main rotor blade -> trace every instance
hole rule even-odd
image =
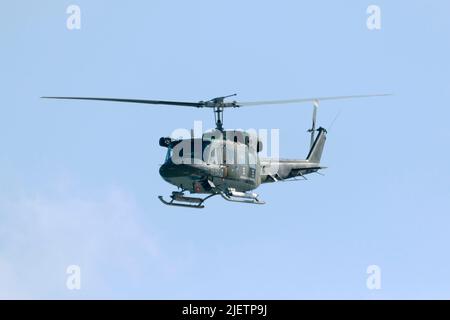
[[[267,105],[288,104],[301,103],[322,101],[331,100],[342,100],[362,98],[389,96],[393,94],[373,94],[371,95],[360,95],[346,96],[324,97],[309,98],[301,99],[279,100],[265,101],[243,102],[239,102],[235,103],[240,107],[243,106],[250,106]]]
[[[40,97],[46,99],[52,99],[75,100],[79,100],[102,101],[116,102],[133,103],[143,104],[164,105],[173,105],[178,106],[195,107],[199,108],[204,106],[204,102],[188,102],[174,101],[152,100],[130,99],[105,98],[83,97]]]

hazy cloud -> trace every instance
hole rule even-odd
[[[111,296],[125,294],[121,292],[114,293],[113,288],[126,281],[129,287],[138,286],[141,276],[153,271],[159,273],[172,269],[166,259],[161,255],[155,236],[141,218],[142,213],[132,195],[117,187],[110,187],[91,195],[77,195],[73,190],[61,189],[57,184],[55,192],[34,191],[18,196],[0,197],[0,298],[47,298],[98,297],[105,292],[111,292]],[[67,266],[72,264],[80,265],[82,272],[82,290],[76,293],[68,291],[65,286]]]

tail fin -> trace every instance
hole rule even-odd
[[[326,140],[326,136],[327,132],[324,128],[320,127],[317,131],[319,132],[313,144],[307,157],[307,161],[315,163],[320,163],[321,158],[324,146]]]

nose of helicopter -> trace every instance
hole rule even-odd
[[[185,184],[189,185],[190,180],[192,171],[189,165],[183,164],[178,164],[178,165],[171,163],[165,163],[159,168],[159,172],[162,179],[169,183],[178,187],[183,187],[184,183]]]
[[[162,164],[159,169],[159,173],[162,178],[168,178],[172,170],[171,171],[171,167],[167,164]]]
[[[172,178],[185,174],[184,170],[185,165],[176,165],[172,163],[164,163],[159,169],[160,176],[167,181],[171,179]]]
[[[170,164],[164,163],[166,164],[161,165],[159,169],[159,173],[162,178],[162,179],[171,184],[174,184],[175,186],[175,182],[174,179],[176,175],[174,166]]]
[[[204,173],[201,169],[197,168],[193,165],[187,164],[176,164],[169,162],[161,165],[159,169],[160,176],[166,181],[172,184],[176,185],[180,182],[180,178],[182,179],[187,178],[189,179],[195,176],[202,175]]]

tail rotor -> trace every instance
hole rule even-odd
[[[312,123],[312,127],[307,131],[311,134],[310,147],[311,149],[313,145],[315,140],[316,124],[317,111],[319,106],[319,100],[314,100],[313,103],[313,108]]]

